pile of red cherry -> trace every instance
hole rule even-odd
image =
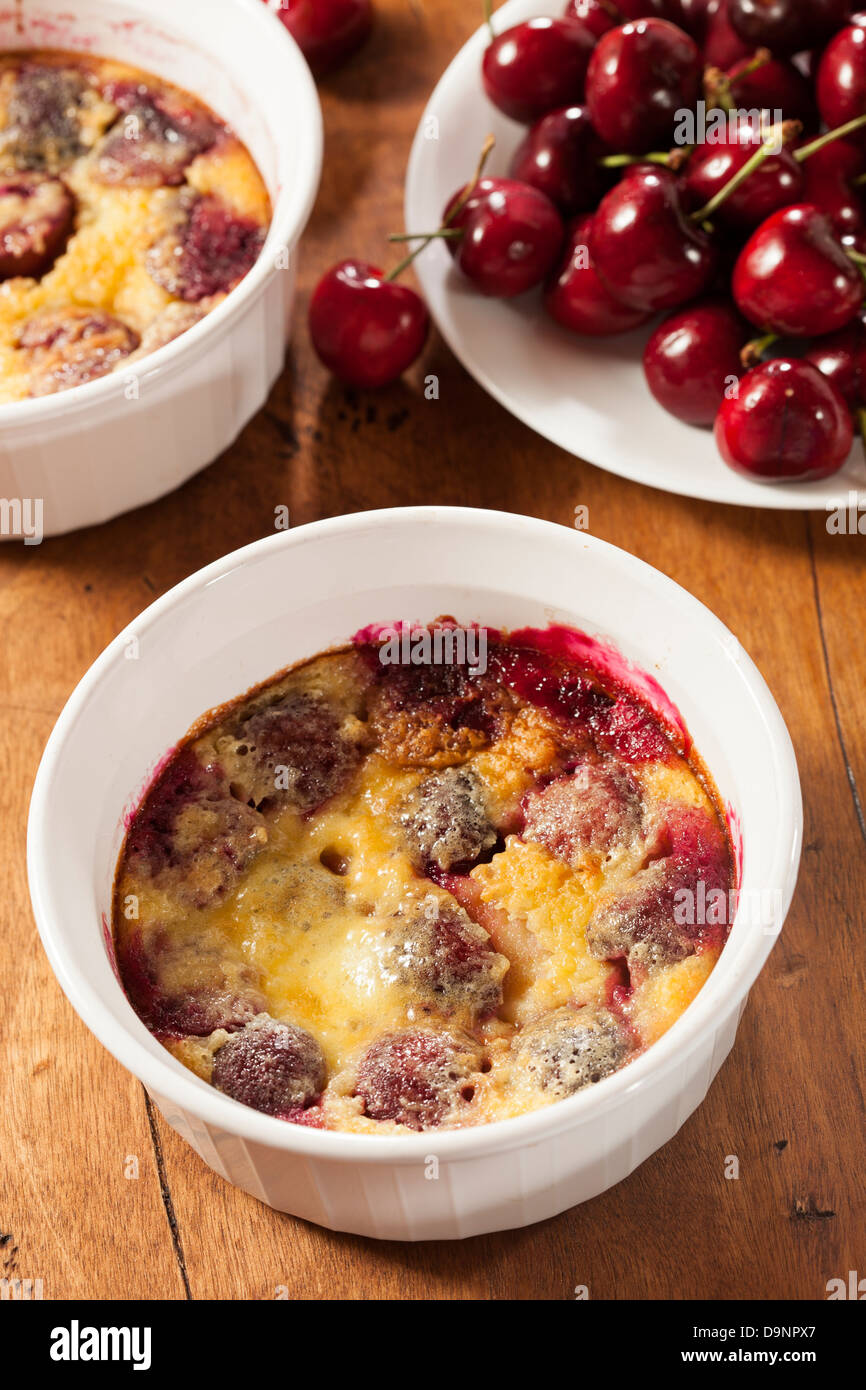
[[[634,330],[667,312],[650,336],[643,361],[650,390],[665,409],[692,425],[713,426],[722,458],[736,470],[767,481],[825,478],[841,467],[852,448],[852,417],[866,421],[866,13],[851,15],[849,0],[569,0],[564,16],[529,20],[490,38],[480,73],[487,96],[503,113],[529,127],[505,178],[477,176],[448,202],[439,228],[404,240],[422,243],[389,274],[354,259],[334,267],[319,281],[310,305],[311,338],[324,364],[350,385],[375,388],[395,379],[422,351],[429,324],[420,296],[394,280],[432,237],[444,238],[458,267],[482,294],[507,298],[540,288],[545,311],[572,333],[596,338]],[[691,112],[692,144],[675,144]]]

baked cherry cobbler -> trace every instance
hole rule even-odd
[[[383,1133],[474,1125],[531,1111],[598,1082],[632,1060],[672,1025],[707,979],[725,942],[734,875],[726,826],[711,785],[676,718],[653,712],[589,638],[563,627],[505,633],[461,629],[445,618],[429,629],[365,629],[350,648],[319,655],[204,719],[167,759],[129,823],[115,886],[114,939],[120,978],[141,1020],[181,1062],[232,1098],[286,1120],[335,1130]]]
[[[126,368],[179,335],[215,307],[252,267],[263,245],[271,214],[267,191],[248,151],[201,101],[158,78],[114,61],[69,53],[40,51],[0,55],[0,402],[47,395]]]

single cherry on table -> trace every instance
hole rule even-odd
[[[412,289],[389,280],[380,268],[358,260],[346,260],[333,267],[321,278],[311,298],[309,309],[309,327],[314,347],[322,362],[344,383],[362,389],[377,388],[392,382],[415,361],[424,346],[429,328],[429,315],[423,300]]]
[[[763,481],[780,482],[814,480],[829,477],[840,469],[852,448],[853,432],[849,410],[842,395],[811,361],[781,357],[757,366],[742,378],[737,395],[724,399],[715,424],[715,440],[723,458],[734,470]]]
[[[322,76],[342,64],[366,41],[373,27],[373,8],[371,0],[280,0],[279,7],[269,0],[270,8],[274,9],[299,46],[315,75]]]

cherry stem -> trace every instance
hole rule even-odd
[[[733,93],[733,83],[730,77],[719,67],[708,67],[704,74],[704,89],[708,107],[713,108],[721,108],[729,111],[735,109],[736,105]],[[734,81],[750,75],[772,61],[772,55],[769,49],[759,48],[749,62],[736,74]]]
[[[779,335],[771,332],[761,337],[754,339],[747,343],[741,351],[740,360],[743,367],[750,369],[758,364],[765,352],[779,340]]]
[[[420,234],[391,234],[387,237],[390,243],[403,243],[421,239],[428,241],[438,238],[443,239],[460,239],[464,234],[463,230],[444,226],[430,233]]]
[[[483,8],[484,16],[484,21],[488,29],[490,35],[491,41],[495,40],[497,36],[492,23],[492,0],[484,0]]]
[[[621,153],[602,157],[597,162],[599,167],[613,169],[632,167],[648,163],[659,165],[667,168],[674,172],[679,172],[686,163],[695,149],[694,145],[686,145],[673,148],[667,152],[657,151],[639,155]]]
[[[844,124],[829,131],[795,151],[793,156],[799,163],[807,160],[810,156],[837,140],[862,128],[866,123],[866,113],[849,121]]]
[[[669,167],[675,152],[653,152],[642,155],[619,154],[609,155],[598,160],[599,167],[614,169],[648,163],[653,163]]]
[[[724,203],[771,155],[776,154],[801,129],[800,122],[785,122],[772,128],[768,136],[739,170],[713,196],[703,207],[690,214],[692,220],[701,223],[708,221]]]
[[[420,236],[422,242],[392,269],[384,279],[394,282],[399,276],[432,241],[443,234],[448,235],[449,225],[468,202],[481,178],[489,156],[495,145],[495,137],[490,133],[485,139],[474,174],[470,182],[450,212],[443,225],[436,232],[425,234],[412,234],[392,238],[396,240],[413,240]]]

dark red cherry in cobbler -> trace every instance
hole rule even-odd
[[[645,164],[629,167],[619,184],[604,197],[593,219],[589,246],[597,273],[614,296],[632,308],[649,313],[676,306],[700,294],[711,281],[717,262],[717,250],[709,235],[691,220],[683,207],[681,187],[675,175],[665,168]]]
[[[443,226],[463,233],[459,238],[449,239],[448,246],[458,266],[480,292],[493,297],[513,297],[531,289],[546,277],[558,257],[564,234],[563,221],[551,200],[538,189],[511,179],[481,178],[466,198],[466,189],[459,190],[449,202],[443,214]]]
[[[649,18],[628,23],[606,33],[595,47],[587,72],[586,100],[595,130],[603,141],[615,150],[641,152],[665,147],[673,137],[677,113],[695,105],[700,93],[702,62],[698,46],[684,31],[664,20]]]
[[[814,206],[802,203],[777,211],[752,234],[736,261],[732,279],[733,296],[740,311],[760,329],[786,335],[812,337],[839,330],[856,317],[863,299],[863,279],[836,237],[829,219]]]
[[[367,39],[372,29],[374,13],[371,0],[279,0],[278,6],[270,0],[270,4],[297,43],[315,75],[321,76],[345,62]]]
[[[716,443],[724,460],[735,470],[763,481],[815,480],[831,476],[843,465],[851,449],[853,435],[850,414],[843,396],[812,362],[782,357],[759,365],[741,379],[738,394],[723,401],[715,426]]]
[[[747,325],[729,302],[720,298],[694,303],[668,317],[653,332],[644,351],[644,370],[652,395],[667,411],[692,426],[712,426],[726,392],[735,388],[741,374],[740,354],[748,336]]]
[[[597,275],[589,249],[593,215],[586,214],[575,219],[569,229],[564,253],[558,268],[547,285],[544,300],[545,309],[558,324],[576,333],[593,337],[604,337],[620,334],[638,328],[648,320],[649,314],[642,310],[630,308],[615,297]]]
[[[38,172],[24,171],[0,175],[0,281],[18,276],[37,277],[50,267],[65,245],[73,226],[76,202],[64,181]]]
[[[554,108],[582,102],[587,69],[595,38],[589,27],[575,19],[544,17],[520,23],[498,35],[486,48],[482,62],[482,79],[485,92],[492,103],[514,120],[530,123]]]
[[[429,315],[422,299],[412,288],[388,280],[381,268],[356,260],[346,260],[331,268],[320,280],[313,293],[309,308],[309,327],[314,348],[324,365],[345,384],[364,389],[379,388],[393,382],[417,359],[425,344],[429,328]]]

